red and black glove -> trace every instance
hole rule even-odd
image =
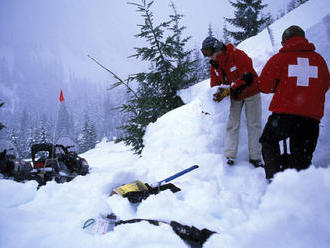
[[[255,74],[248,72],[250,73],[244,73],[241,79],[239,79],[231,84],[231,93],[235,100],[237,99],[239,94],[241,94],[243,90],[253,83],[254,75]]]

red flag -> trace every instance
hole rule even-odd
[[[64,100],[62,89],[61,90],[59,100],[61,102],[65,101]]]

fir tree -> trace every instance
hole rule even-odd
[[[89,133],[88,128],[89,130],[89,122],[87,118],[84,123],[83,129],[82,130],[78,138],[79,152],[79,153],[83,153],[89,150],[88,141],[88,137]]]
[[[284,9],[280,9],[278,12],[278,15],[276,16],[276,20],[279,19],[285,15],[285,10]]]
[[[27,111],[25,110],[24,110],[21,115],[20,125],[19,130],[17,133],[18,135],[18,139],[16,144],[17,151],[20,157],[27,158],[30,156],[30,148],[28,143],[29,137],[30,135],[28,131],[28,127],[30,126],[31,120],[31,119]]]
[[[10,128],[8,131],[8,139],[13,146],[15,146],[12,148],[15,148],[18,153],[18,155],[20,155],[18,149],[18,148],[20,145],[19,135],[17,131],[13,128]],[[7,148],[11,148],[13,147],[9,147]]]
[[[209,24],[208,31],[208,36],[213,37],[213,32],[211,24]]]
[[[95,148],[95,146],[97,142],[97,131],[95,125],[91,120],[90,122],[88,115],[86,114],[84,125],[82,130],[78,138],[79,152],[82,153],[83,153],[91,149]]]
[[[97,143],[97,132],[95,124],[92,120],[89,124],[89,128],[88,130],[89,134],[88,139],[88,148],[91,149],[95,148],[95,147]]]
[[[287,6],[287,12],[291,12],[292,10],[298,7],[298,5],[297,0],[290,0]]]
[[[4,128],[5,126],[1,121],[0,124],[0,130]],[[0,108],[3,107],[4,103],[4,101],[3,103],[0,99]]]
[[[151,11],[152,1],[141,0],[141,4],[135,3],[128,3],[138,8],[136,9],[144,18],[144,24],[140,25],[140,33],[135,37],[145,39],[149,45],[149,47],[135,48],[137,54],[130,56],[142,60],[151,62],[149,72],[143,72],[132,75],[128,78],[127,83],[121,80],[116,84],[113,87],[123,84],[127,86],[130,81],[137,82],[137,90],[135,91],[128,87],[128,90],[131,94],[128,103],[121,106],[121,110],[128,114],[128,120],[122,127],[125,132],[124,136],[119,138],[118,141],[124,141],[126,145],[131,145],[136,153],[141,154],[143,147],[143,137],[146,127],[149,123],[154,122],[162,115],[173,109],[183,105],[181,98],[177,95],[177,91],[181,89],[189,86],[197,82],[194,72],[196,62],[191,60],[191,50],[186,51],[184,48],[190,37],[182,38],[182,31],[186,28],[179,25],[182,15],[178,14],[173,3],[171,5],[173,12],[169,21],[165,21],[157,25],[154,23],[153,12]]]
[[[304,3],[308,1],[309,0],[297,0],[298,6],[299,6]]]
[[[40,123],[40,130],[39,128],[38,133],[36,138],[38,143],[52,143],[52,138],[51,136],[49,123],[47,121],[47,117],[44,115],[41,120]]]
[[[35,125],[31,123],[30,127],[28,131],[29,132],[29,136],[27,142],[29,149],[31,149],[31,146],[34,144],[38,143],[38,135],[39,131],[37,127],[35,127]],[[29,158],[31,157],[31,153],[29,153]]]
[[[66,106],[66,103],[64,102],[63,101],[60,105],[58,114],[58,118],[56,126],[56,133],[55,141],[61,137],[67,136],[72,138],[73,139],[74,130],[72,118]]]
[[[246,39],[257,34],[264,28],[267,23],[269,24],[271,20],[270,16],[263,17],[260,11],[268,5],[262,4],[262,0],[238,0],[235,2],[229,1],[232,6],[236,8],[234,13],[235,17],[233,18],[225,18],[227,22],[242,30],[239,31],[231,31],[227,30],[229,36],[233,37],[236,45]]]
[[[309,0],[290,0],[287,7],[287,12],[289,12],[298,7],[302,4],[308,1]]]
[[[196,77],[198,82],[208,79],[210,76],[210,66],[209,59],[201,56],[201,53],[199,49],[195,49],[194,54],[194,60],[196,61],[195,76]]]
[[[228,44],[231,43],[230,35],[228,30],[227,28],[227,24],[226,20],[224,20],[223,33],[223,42],[224,44]]]

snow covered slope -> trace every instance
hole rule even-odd
[[[329,247],[330,238],[330,168],[323,168],[312,166],[307,170],[297,173],[294,169],[277,174],[273,182],[269,186],[265,181],[263,168],[254,169],[248,162],[245,120],[242,115],[242,127],[237,166],[229,167],[224,163],[222,153],[225,128],[229,105],[229,98],[218,104],[214,103],[210,97],[214,89],[210,89],[208,79],[180,93],[187,104],[163,116],[148,126],[144,141],[145,147],[141,158],[134,155],[125,145],[102,142],[94,149],[82,154],[89,162],[92,168],[91,173],[85,177],[79,176],[69,183],[61,184],[51,182],[37,191],[35,182],[18,183],[8,180],[0,180],[0,247],[20,248],[110,247],[144,247],[188,247],[168,226],[155,226],[145,223],[122,225],[115,228],[113,232],[101,236],[88,234],[80,228],[84,221],[101,213],[116,213],[121,219],[142,218],[152,218],[164,220],[175,220],[183,224],[204,228],[216,231],[205,244],[204,248],[225,247],[232,248],[257,247],[324,248]],[[150,183],[160,180],[194,164],[199,164],[199,168],[173,181],[182,191],[175,194],[166,191],[149,198],[138,205],[132,205],[125,199],[116,196],[108,197],[113,188],[137,179]],[[325,117],[323,118],[318,151],[315,157],[323,167],[330,166],[330,160],[327,160],[329,145],[330,109],[330,103],[328,94]],[[309,33],[325,33],[329,26],[321,15],[318,20],[305,27]],[[255,61],[258,56],[260,44],[248,47],[252,39],[266,40],[263,33],[241,44]],[[308,9],[303,10],[308,16],[310,11],[317,12],[318,7],[327,0],[310,0]],[[267,119],[270,96],[263,95],[263,123]],[[290,26],[293,20],[301,18],[300,8],[293,12],[299,13],[299,17],[292,17],[285,26]],[[316,47],[321,50],[330,45],[326,39]],[[264,64],[269,56],[263,55],[257,65]],[[265,41],[266,53],[271,53],[272,49]]]
[[[303,4],[269,26],[269,30],[266,29],[257,35],[248,39],[241,43],[238,47],[248,53],[252,57],[256,70],[260,72],[264,64],[272,54],[276,53],[281,47],[281,40],[283,31],[291,25],[297,25],[301,27],[305,30],[307,38],[313,43],[314,43],[318,52],[323,55],[328,62],[330,58],[329,47],[330,49],[330,15],[329,11],[330,3],[326,0],[310,0]]]

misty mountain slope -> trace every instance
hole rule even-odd
[[[60,89],[63,89],[66,104],[71,115],[75,122],[77,133],[81,127],[87,112],[94,121],[100,136],[103,128],[105,106],[105,102],[118,105],[123,101],[124,90],[110,92],[106,90],[114,81],[110,74],[93,62],[87,55],[93,56],[124,78],[129,74],[144,68],[143,63],[138,63],[133,59],[127,58],[134,53],[133,46],[141,43],[134,36],[138,29],[135,24],[140,21],[139,16],[134,12],[134,8],[125,2],[111,2],[103,0],[92,3],[86,0],[78,1],[43,1],[39,0],[25,1],[9,1],[5,0],[0,2],[0,28],[2,35],[0,39],[0,98],[6,103],[1,110],[0,116],[10,128],[18,128],[20,115],[25,110],[35,119],[44,114],[50,119],[55,119],[58,108],[58,100]],[[129,22],[125,16],[130,15]]]
[[[120,143],[101,142],[96,148],[80,155],[90,163],[91,173],[86,176],[76,177],[71,183],[57,184],[51,181],[37,191],[35,182],[18,183],[8,180],[0,180],[0,242],[2,246],[15,248],[28,247],[92,247],[118,247],[122,248],[139,247],[188,247],[168,226],[155,226],[145,223],[118,226],[111,232],[104,235],[91,235],[80,228],[88,218],[112,212],[124,220],[134,218],[152,218],[169,221],[175,220],[183,224],[209,229],[217,232],[204,244],[205,248],[223,247],[227,248],[262,247],[272,248],[285,247],[303,248],[316,247],[325,248],[329,246],[330,228],[330,199],[328,195],[330,188],[330,168],[317,168],[313,166],[307,170],[298,173],[294,170],[288,170],[276,175],[272,184],[268,185],[262,168],[255,169],[247,162],[248,156],[245,118],[242,118],[242,127],[237,165],[230,167],[226,165],[223,156],[223,141],[229,106],[229,98],[225,99],[220,103],[213,102],[211,96],[214,91],[207,80],[180,92],[185,105],[166,114],[148,126],[144,139],[145,147],[141,157],[133,155],[129,148]],[[194,164],[198,164],[199,168],[172,181],[183,190],[175,194],[166,191],[150,197],[138,205],[130,204],[127,200],[117,196],[108,197],[111,190],[119,185],[138,179],[151,184]],[[324,155],[328,153],[329,128],[330,112],[329,93],[326,104],[327,111],[323,119],[318,150]],[[245,50],[253,59],[259,56],[260,43],[271,49],[269,38],[261,34],[253,38],[261,42]],[[268,108],[271,95],[262,95],[263,107],[263,124],[269,115]],[[324,26],[321,20],[308,29],[316,33],[325,33]],[[264,64],[268,56],[264,55],[256,65]],[[330,160],[325,159],[323,165],[329,167]],[[317,49],[322,49],[329,43],[323,43]],[[248,47],[249,40],[240,44]],[[291,19],[286,26],[291,25]],[[313,3],[320,2],[309,0]]]
[[[135,37],[139,30],[138,24],[143,23],[143,18],[136,12],[136,8],[125,1],[117,1],[99,0],[94,2],[86,0],[32,0],[28,1],[10,0],[1,0],[0,5],[0,81],[0,99],[4,100],[6,104],[0,111],[0,116],[8,126],[16,128],[19,116],[25,109],[35,118],[46,113],[48,118],[55,119],[56,115],[59,90],[63,89],[68,107],[78,125],[77,129],[81,127],[87,111],[95,121],[98,130],[105,129],[100,123],[104,120],[104,108],[94,106],[101,106],[110,98],[117,107],[123,100],[118,97],[118,91],[123,94],[124,90],[110,92],[105,90],[116,81],[105,71],[88,58],[87,54],[91,55],[124,79],[130,74],[142,71],[146,69],[145,63],[127,57],[135,53],[134,47],[146,45],[144,41]],[[208,25],[212,23],[216,35],[220,35],[223,16],[233,11],[230,4],[212,0],[206,0],[202,2],[185,0],[177,0],[176,4],[178,12],[184,14],[183,23],[187,28],[186,36],[192,36],[191,47],[199,46],[207,32]],[[171,11],[169,7],[170,1],[156,1],[154,5],[155,19],[158,22],[167,18]],[[281,3],[287,0],[280,0],[275,3],[269,0],[264,1],[269,4],[268,11],[275,15]],[[100,136],[104,134],[101,130]]]

